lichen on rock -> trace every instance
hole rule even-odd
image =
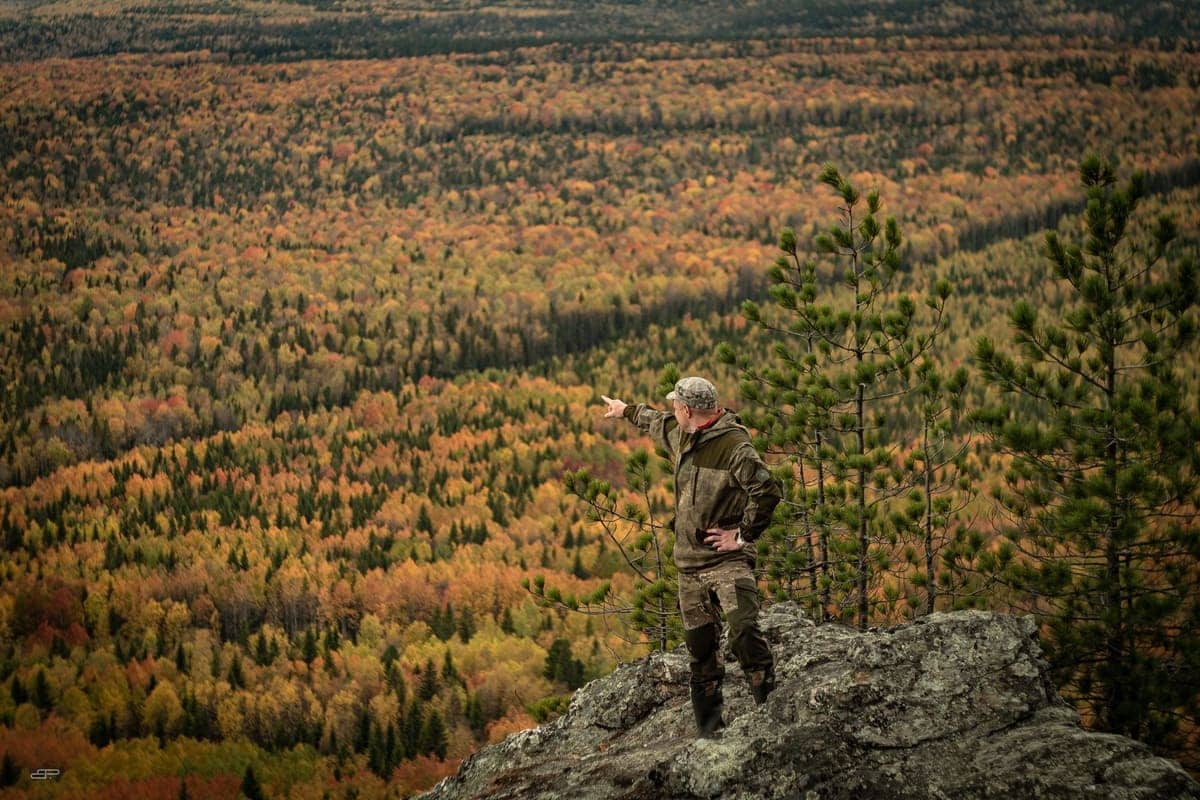
[[[760,621],[777,658],[778,687],[763,706],[755,706],[740,670],[730,662],[725,686],[727,727],[719,740],[697,740],[688,697],[688,660],[683,648],[626,664],[579,690],[566,713],[555,721],[483,749],[464,762],[459,772],[423,796],[428,800],[572,798],[578,800],[682,800],[688,798],[855,800],[1094,798],[1161,800],[1200,799],[1200,786],[1176,763],[1155,756],[1143,745],[1124,737],[1087,732],[1051,684],[1031,619],[985,612],[937,613],[891,629],[864,632],[838,625],[813,625],[792,603],[779,603],[764,610]]]

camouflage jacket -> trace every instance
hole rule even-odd
[[[751,542],[758,538],[768,525],[775,507],[782,497],[779,487],[750,441],[750,434],[734,413],[727,410],[711,425],[694,433],[683,433],[672,413],[659,411],[641,404],[625,408],[625,417],[652,437],[657,445],[671,455],[674,465],[675,509],[675,561],[680,570],[691,573],[726,561],[741,558],[753,559],[753,548],[748,547],[739,552],[719,553],[703,541],[709,528],[739,529],[743,541]]]

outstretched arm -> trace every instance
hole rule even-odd
[[[657,447],[667,452],[673,453],[675,448],[670,436],[671,432],[678,426],[673,414],[654,410],[644,404],[630,405],[621,400],[600,395],[607,408],[603,418],[624,418],[651,436]]]

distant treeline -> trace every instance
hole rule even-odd
[[[0,22],[0,53],[9,59],[201,51],[224,53],[239,61],[412,57],[451,53],[484,53],[557,43],[579,44],[648,41],[730,41],[769,37],[975,35],[1004,31],[1010,34],[1100,35],[1125,40],[1159,39],[1192,47],[1200,30],[1200,11],[1186,3],[1160,4],[1155,13],[1146,13],[1144,4],[1127,0],[1064,3],[1052,12],[1030,14],[1026,6],[1014,0],[998,0],[966,6],[910,0],[850,0],[788,0],[767,5],[664,0],[651,3],[581,2],[547,4],[543,13],[508,14],[501,10],[431,4],[392,14],[371,9],[369,4],[318,1],[301,4],[311,7],[311,17],[297,21],[290,10],[276,18],[229,3],[186,2],[158,5],[134,5],[105,17],[82,4],[76,14],[28,17]]]
[[[1001,240],[1024,237],[1042,230],[1053,230],[1064,216],[1080,213],[1083,206],[1081,198],[1077,200],[1059,200],[1047,202],[1042,208],[1032,211],[1024,211],[999,219],[974,222],[964,228],[959,237],[959,246],[961,250],[975,251]],[[1150,193],[1164,193],[1179,188],[1189,188],[1200,184],[1200,160],[1193,159],[1173,168],[1155,171],[1147,174],[1146,185]],[[926,255],[918,252],[911,255],[920,259]]]

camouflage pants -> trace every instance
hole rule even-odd
[[[693,686],[720,684],[724,677],[724,666],[719,655],[720,621],[719,612],[724,611],[729,629],[729,648],[750,680],[773,673],[774,661],[769,645],[758,626],[759,596],[754,576],[746,562],[735,559],[696,573],[680,573],[678,577],[682,619],[691,662],[691,682]]]

